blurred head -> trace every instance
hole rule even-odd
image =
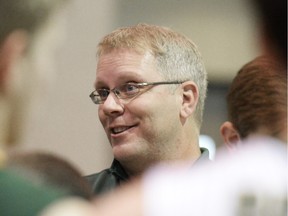
[[[97,96],[101,93],[98,114],[112,147],[114,156],[126,169],[131,174],[135,172],[141,172],[150,165],[160,161],[182,159],[194,159],[199,156],[198,137],[201,123],[207,84],[204,66],[200,55],[195,45],[186,37],[167,28],[144,24],[140,24],[135,26],[118,29],[105,37],[99,44],[98,51],[98,61],[95,86]]]
[[[45,89],[45,83],[42,82],[52,75],[53,67],[53,57],[60,41],[62,33],[63,15],[58,12],[61,5],[67,0],[0,0],[0,98],[0,144],[11,144],[18,143],[20,138],[23,124],[32,96],[41,89]]]
[[[229,122],[225,122],[221,127],[221,133],[226,144],[235,143],[241,139],[245,139],[252,135],[265,135],[275,137],[287,143],[287,78],[284,72],[286,70],[282,65],[267,57],[263,56],[255,59],[242,67],[234,79],[228,92],[227,98],[228,118]]]
[[[37,152],[33,152],[29,153],[20,153],[12,155],[9,159],[6,167],[34,184],[58,189],[70,195],[77,196],[87,199],[92,199],[92,190],[89,185],[87,181],[83,178],[81,173],[71,164],[67,161],[55,155],[47,153]]]
[[[36,35],[40,28],[44,28],[53,13],[58,10],[61,5],[63,5],[63,2],[67,2],[67,0],[1,0],[0,3],[1,7],[0,8],[1,13],[0,14],[1,21],[0,38],[0,45],[6,40],[9,35],[15,31],[21,30],[30,36]],[[33,41],[30,37],[30,42]]]
[[[260,36],[262,40],[263,50],[264,48],[265,53],[271,55],[275,60],[280,61],[287,68],[287,0],[252,0],[257,10],[258,15],[261,26]]]

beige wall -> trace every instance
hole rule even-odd
[[[92,104],[88,96],[93,89],[93,83],[95,76],[95,51],[96,45],[100,38],[117,27],[144,22],[169,26],[190,36],[198,45],[206,63],[210,82],[229,82],[240,67],[246,62],[254,57],[258,52],[257,47],[255,22],[243,0],[157,0],[78,0],[74,0],[67,11],[68,20],[67,25],[67,35],[64,45],[56,57],[58,61],[57,66],[59,73],[55,78],[56,83],[52,87],[47,100],[43,105],[37,104],[34,111],[37,115],[30,119],[27,125],[24,143],[24,149],[43,149],[58,153],[74,163],[86,174],[101,170],[111,163],[112,158],[108,142],[97,117],[97,107]]]

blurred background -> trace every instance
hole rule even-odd
[[[259,55],[258,26],[254,16],[253,9],[247,0],[134,0],[72,0],[66,12],[66,34],[64,42],[55,57],[57,61],[56,68],[57,72],[48,79],[53,83],[51,88],[43,86],[41,94],[48,97],[39,97],[34,104],[33,117],[29,115],[25,131],[24,144],[22,148],[29,150],[34,149],[54,152],[72,162],[85,174],[95,173],[111,165],[112,159],[110,147],[103,129],[98,120],[97,109],[88,96],[93,89],[96,65],[95,52],[97,44],[102,37],[116,28],[123,26],[133,25],[142,22],[167,26],[188,36],[197,44],[204,59],[208,75],[209,85],[204,116],[204,123],[202,129],[202,134],[211,137],[218,148],[222,143],[219,132],[219,125],[226,120],[225,97],[227,89],[234,76],[241,66]]]

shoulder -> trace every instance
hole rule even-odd
[[[103,178],[104,177],[105,179],[105,176],[109,176],[111,174],[110,169],[111,168],[106,168],[108,169],[105,169],[99,172],[95,173],[85,176],[86,180],[91,184],[92,184],[99,179]]]
[[[110,188],[116,187],[116,180],[111,171],[109,167],[108,169],[105,169],[100,172],[96,173],[86,176],[85,177],[88,182],[91,186],[94,194],[99,194],[106,191],[112,189]]]
[[[92,174],[87,176],[85,176],[86,180],[89,182],[93,189],[94,194],[98,195],[113,189],[117,187],[122,182],[128,180],[128,177],[124,170],[118,161],[114,160],[110,168],[105,169],[97,173]]]

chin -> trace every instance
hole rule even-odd
[[[127,146],[126,144],[122,145],[118,145],[113,147],[113,152],[114,158],[121,162],[122,161],[132,161],[138,158],[137,156],[137,152],[136,154],[135,149],[131,148],[131,146]]]

